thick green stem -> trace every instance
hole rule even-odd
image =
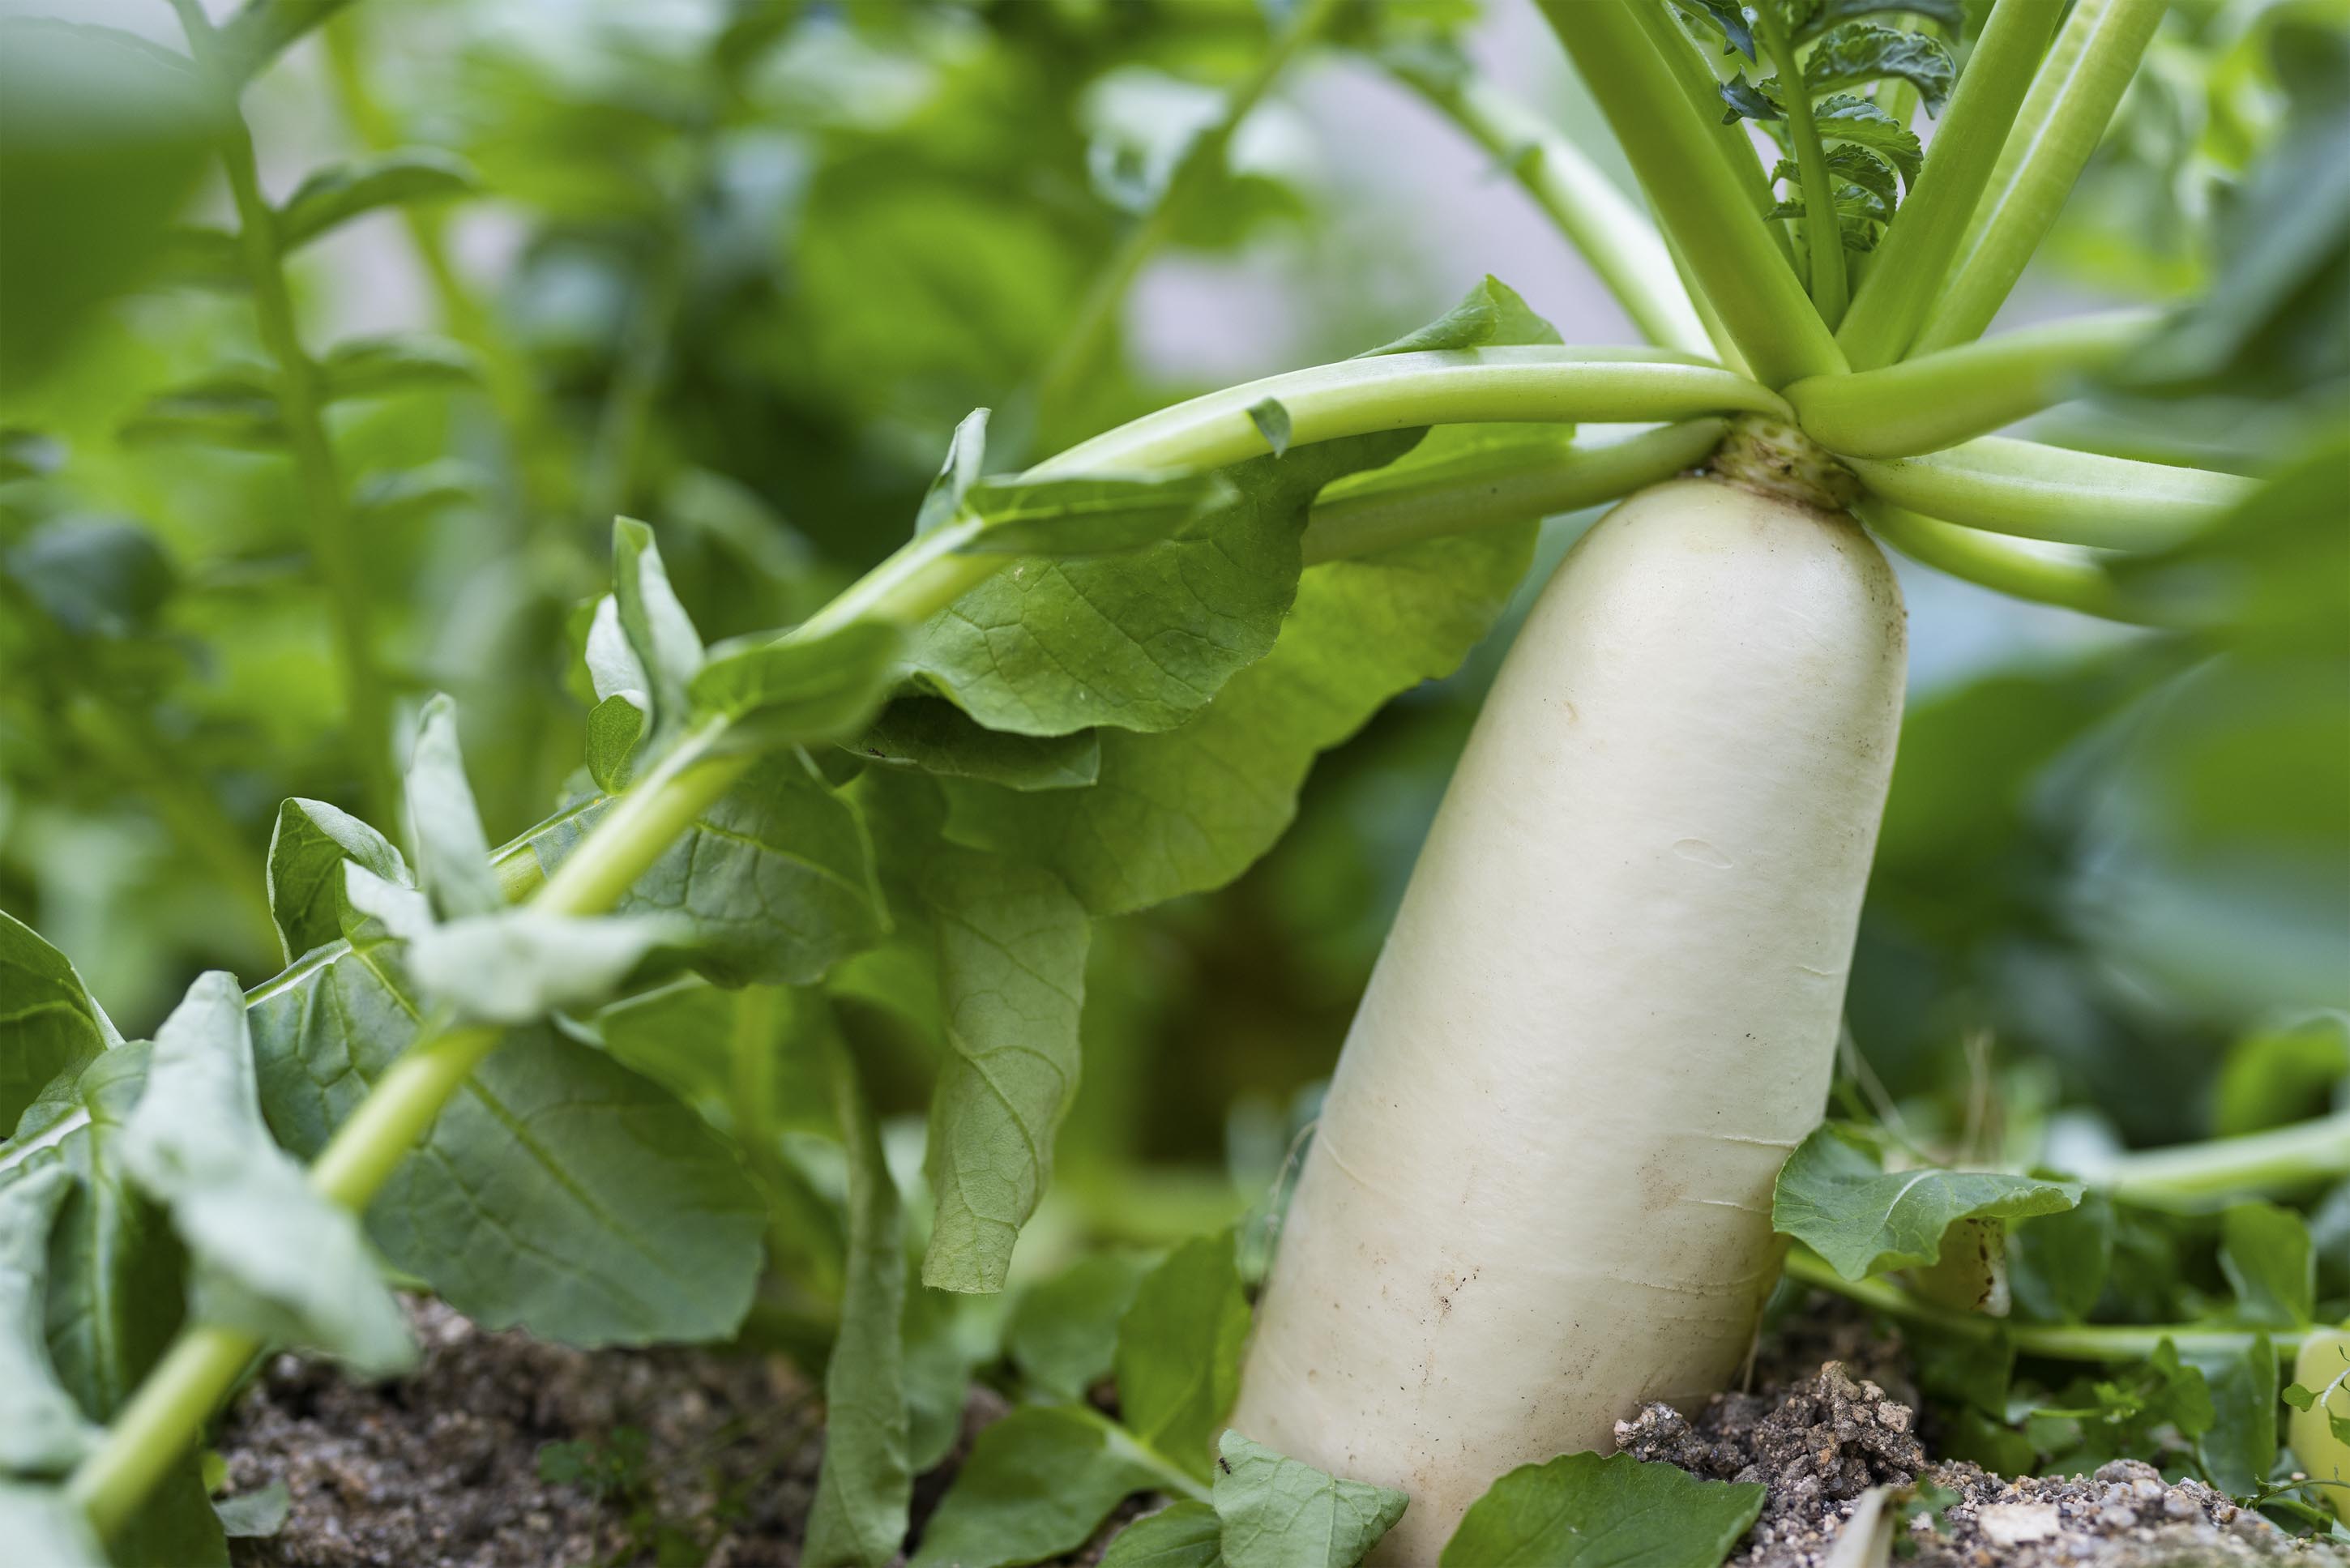
[[[1872,369],[1892,362],[1907,352],[1941,287],[2032,80],[2059,12],[2048,0],[1997,0],[1932,140],[1918,182],[1896,213],[1837,335],[1838,344],[1855,369]]]
[[[1839,1294],[1885,1315],[1963,1339],[1987,1343],[2002,1335],[2022,1355],[2054,1359],[2111,1364],[2144,1360],[2168,1340],[2183,1355],[2241,1354],[2251,1346],[2257,1335],[2264,1333],[2280,1352],[2290,1354],[2313,1329],[2230,1330],[2193,1325],[2055,1325],[2015,1323],[1975,1314],[1959,1313],[1924,1302],[1884,1279],[1847,1281],[1814,1254],[1798,1247],[1791,1251],[1784,1269],[1790,1279]]]
[[[1681,77],[1699,65],[1661,5],[1543,0],[1543,10],[1622,145],[1663,228],[1704,296],[1761,381],[1771,386],[1846,369],[1844,358],[1788,262],[1783,243],[1762,216],[1769,196],[1750,148],[1724,145],[1717,115],[1700,109]],[[1662,40],[1651,35],[1652,26],[1669,30]]]
[[[2253,1193],[2305,1188],[2350,1175],[2350,1110],[2262,1132],[2122,1155],[2091,1177],[2118,1198],[2150,1206],[2197,1208]]]
[[[1543,118],[1461,62],[1402,56],[1387,61],[1393,75],[1422,95],[1507,169],[1581,254],[1645,337],[1657,345],[1702,356],[1713,353],[1711,341],[1656,228],[1596,165]]]
[[[1804,202],[1804,230],[1810,271],[1812,301],[1825,324],[1832,329],[1842,320],[1848,302],[1845,254],[1840,219],[1835,204],[1835,188],[1814,119],[1810,95],[1804,88],[1802,63],[1792,45],[1783,18],[1776,6],[1766,4],[1754,10],[1764,41],[1783,84],[1788,132],[1795,154]]]
[[[1376,483],[1383,470],[1331,485],[1312,508],[1301,545],[1305,564],[1374,553],[1433,537],[1538,519],[1603,504],[1700,465],[1730,428],[1720,419],[1703,419],[1660,427],[1616,440],[1591,440],[1586,432],[1512,451],[1503,456],[1479,452],[1408,471],[1402,482]]]
[[[1987,328],[2048,230],[2097,144],[2167,9],[2165,0],[2076,0],[2032,85],[1959,250],[1949,291],[1936,303],[1917,339],[1914,352],[1930,352],[1970,341]]]
[[[1869,499],[1856,509],[1871,531],[1900,554],[1925,566],[2012,597],[2059,607],[2100,618],[2140,624],[2147,618],[2126,601],[2095,552],[2074,546],[2027,543],[1923,516]]]
[[[2081,381],[2141,341],[2156,318],[2153,312],[2134,310],[2073,318],[1907,359],[1879,369],[1807,379],[1783,389],[1805,432],[1832,451],[1851,457],[1887,459],[1924,454],[1992,431],[2074,395]]]
[[[1050,432],[1082,379],[1093,368],[1122,306],[1143,267],[1168,242],[1196,193],[1225,171],[1230,142],[1295,57],[1321,32],[1337,8],[1338,0],[1310,0],[1274,38],[1250,75],[1229,96],[1222,116],[1190,145],[1149,210],[1128,229],[1077,306],[1073,320],[1035,379],[1035,405],[1038,428]]]
[[[400,795],[392,750],[390,699],[374,657],[371,601],[346,493],[322,415],[325,397],[318,372],[301,343],[277,241],[275,213],[261,191],[252,137],[238,108],[232,66],[197,0],[172,0],[192,52],[213,79],[219,102],[220,156],[239,221],[238,241],[263,341],[273,361],[278,410],[299,481],[314,556],[332,601],[334,635],[352,740],[369,811],[377,820],[392,821]]]
[[[218,1404],[264,1347],[256,1338],[238,1331],[208,1326],[184,1328],[116,1417],[102,1444],[74,1470],[66,1486],[67,1497],[84,1511],[101,1538],[118,1533],[147,1497],[192,1444]]]
[[[2103,548],[2143,550],[2168,546],[2209,524],[2256,491],[2256,482],[2246,478],[2096,455],[2001,437],[1982,437],[1939,452],[1900,460],[1848,459],[1850,466],[1883,501],[1940,520],[2001,534]]]

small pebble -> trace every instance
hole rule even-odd
[[[2102,1509],[2097,1517],[2098,1523],[2109,1532],[2129,1530],[2137,1524],[2137,1516],[2134,1510],[2123,1506],[2110,1505]]]
[[[2201,1511],[2196,1501],[2185,1492],[2174,1490],[2163,1498],[2163,1511],[2167,1517],[2176,1520],[2184,1520],[2199,1517]]]

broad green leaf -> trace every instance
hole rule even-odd
[[[578,1345],[711,1341],[732,1334],[749,1307],[760,1259],[761,1205],[734,1156],[691,1108],[604,1054],[534,1026],[513,1033],[467,1081],[415,1156],[401,1164],[369,1212],[369,1235],[395,1266],[425,1280],[453,1306],[491,1329],[521,1325],[547,1339]],[[317,951],[253,992],[249,1002],[265,1106],[288,1147],[308,1159],[414,1038],[418,1005],[394,942],[379,940]]]
[[[643,691],[616,691],[603,698],[589,712],[586,726],[585,762],[591,778],[599,788],[608,793],[619,793],[633,780],[633,756],[647,725]]]
[[[1758,1515],[1766,1491],[1761,1485],[1702,1481],[1667,1463],[1645,1462],[1622,1453],[1605,1458],[1586,1451],[1519,1468],[1502,1477],[1466,1513],[1440,1555],[1444,1568],[1718,1568]]]
[[[490,864],[488,844],[463,767],[453,702],[444,694],[435,694],[424,706],[405,781],[405,802],[419,883],[442,919],[488,914],[506,907],[497,877]]]
[[[1023,559],[973,587],[917,632],[909,659],[915,684],[949,698],[987,727],[1028,734],[1061,734],[1097,725],[1137,731],[1168,730],[1195,714],[1235,672],[1269,650],[1295,591],[1305,513],[1321,486],[1340,474],[1388,461],[1410,443],[1405,436],[1323,443],[1284,458],[1263,457],[1224,470],[1237,499],[1178,537],[1119,557],[1065,561]]]
[[[2314,1249],[2306,1223],[2296,1210],[2264,1202],[2243,1202],[2231,1205],[2222,1215],[2220,1263],[2236,1298],[2238,1317],[2244,1322],[2279,1327],[2304,1326],[2311,1322],[2314,1310],[2315,1268]]]
[[[994,1361],[997,1346],[970,1331],[975,1315],[964,1310],[971,1298],[920,1285],[918,1272],[910,1269],[903,1333],[906,1393],[910,1427],[909,1463],[916,1475],[927,1472],[945,1460],[961,1437],[964,1409],[974,1370],[983,1362]]]
[[[886,700],[906,639],[899,628],[858,620],[827,634],[799,639],[769,640],[712,656],[690,681],[690,695],[696,710],[737,720],[737,731],[760,746],[813,743],[855,733],[873,721]]]
[[[956,517],[962,510],[965,494],[982,475],[990,410],[984,408],[972,410],[957,425],[939,473],[935,476],[918,512],[914,531],[916,538],[930,533]]]
[[[1778,1178],[1773,1202],[1774,1228],[1810,1247],[1849,1280],[1903,1268],[1933,1264],[1939,1257],[1945,1232],[1957,1221],[1969,1219],[2013,1219],[2057,1212],[2077,1204],[2084,1190],[2079,1183],[1991,1172],[1965,1172],[1935,1168],[1887,1172],[1874,1156],[1830,1126],[1815,1129],[1792,1155]]]
[[[68,1501],[61,1487],[29,1483],[0,1478],[0,1539],[20,1561],[45,1568],[111,1568],[108,1554],[82,1511]]]
[[[1045,1561],[1080,1547],[1126,1496],[1166,1484],[1159,1471],[1106,1420],[1090,1411],[1072,1407],[1029,1407],[984,1428],[927,1527],[909,1568],[1010,1568]]]
[[[1923,164],[1923,147],[1917,135],[1867,99],[1836,93],[1825,98],[1814,106],[1816,128],[1825,143],[1858,145],[1881,154],[1899,171],[1906,187],[1914,186]]]
[[[2212,1131],[2220,1137],[2262,1131],[2326,1113],[2334,1087],[2350,1080],[2350,1016],[2324,1012],[2290,1026],[2259,1030],[2231,1044],[2218,1078]]]
[[[1129,475],[1076,474],[982,480],[969,489],[963,501],[963,515],[983,525],[960,550],[965,554],[1038,555],[1062,559],[1128,553],[1170,539],[1237,503],[1238,494],[1222,474],[1212,472]]]
[[[810,1568],[886,1568],[898,1558],[908,1528],[911,1482],[909,1413],[900,1331],[907,1282],[901,1213],[882,1149],[879,1127],[846,1046],[836,1038],[829,1045],[833,1106],[847,1156],[848,1266],[838,1334],[826,1368],[825,1450],[800,1561]]]
[[[271,909],[288,963],[317,947],[341,939],[344,920],[346,860],[357,863],[380,878],[405,886],[412,881],[400,852],[370,826],[327,803],[296,797],[282,802],[274,828],[267,860],[267,888]]]
[[[831,1135],[829,1072],[821,1044],[828,1031],[821,993],[773,986],[722,987],[691,974],[615,1002],[594,1014],[594,1032],[616,1060],[668,1088],[741,1147],[750,1150],[769,1147],[786,1130]]]
[[[300,1164],[275,1145],[262,1118],[244,1001],[231,976],[216,971],[202,976],[159,1031],[143,1094],[121,1137],[120,1156],[134,1182],[165,1207],[196,1262],[191,1315],[272,1339],[317,1346],[370,1375],[400,1372],[414,1359],[404,1320],[366,1252],[356,1219],[310,1189]]]
[[[1054,1137],[1075,1096],[1080,1059],[1078,1027],[1090,921],[1085,910],[1052,872],[968,850],[943,850],[932,860],[922,880],[922,897],[935,922],[941,1001],[951,1060],[940,1073],[931,1116],[927,1168],[937,1212],[923,1266],[924,1282],[951,1291],[1000,1291],[1020,1229],[1035,1208],[1049,1178]]]
[[[1233,1235],[1227,1230],[1194,1239],[1179,1247],[1144,1278],[1120,1323],[1115,1364],[1123,1419],[1141,1440],[1200,1480],[1210,1476],[1215,1438],[1237,1393],[1240,1355],[1251,1320],[1234,1259]]]
[[[2085,1321],[2105,1288],[2115,1250],[2116,1222],[2112,1203],[2103,1193],[2090,1190],[2074,1209],[2035,1217],[2012,1228],[2009,1237],[2010,1287],[2018,1313],[2027,1320],[2065,1323]]]
[[[951,703],[937,698],[906,697],[891,702],[865,733],[846,744],[854,754],[892,765],[916,767],[938,776],[972,779],[1020,791],[1066,789],[1094,784],[1099,774],[1100,744],[1095,731],[1082,731],[1061,736],[1025,736],[984,729]]]
[[[670,913],[686,919],[697,967],[723,983],[812,984],[841,959],[877,941],[887,928],[868,838],[854,805],[828,786],[800,753],[785,753],[762,761],[671,846],[621,900],[621,913]],[[533,849],[550,873],[610,807],[607,803],[567,816],[533,839]]]
[[[1103,732],[1100,780],[1093,788],[1070,794],[1022,794],[982,784],[951,782],[951,837],[1052,867],[1096,914],[1126,912],[1231,880],[1272,846],[1295,815],[1296,794],[1318,752],[1351,735],[1388,697],[1454,669],[1497,618],[1529,561],[1534,530],[1525,526],[1438,539],[1371,556],[1329,563],[1307,572],[1274,652],[1234,678],[1207,711],[1181,729],[1157,736]]]
[[[2270,1335],[2260,1332],[2241,1350],[2195,1358],[2208,1387],[2213,1408],[2213,1422],[2198,1445],[2197,1453],[2213,1485],[2234,1497],[2250,1497],[2268,1481],[2278,1457],[2279,1363]]]
[[[482,373],[477,356],[460,343],[419,333],[353,339],[334,345],[318,363],[320,389],[328,400],[381,397],[469,386],[480,380]]]
[[[1136,1521],[1114,1538],[1100,1560],[1099,1568],[1221,1568],[1222,1523],[1211,1504],[1187,1499]]]
[[[0,1186],[0,1474],[55,1476],[68,1472],[92,1447],[98,1433],[57,1376],[49,1354],[46,1329],[50,1233],[60,1206],[75,1184],[71,1173],[61,1165],[50,1164]]]
[[[382,207],[464,195],[476,188],[471,169],[462,159],[438,149],[413,146],[329,165],[308,175],[276,213],[276,235],[282,250],[289,252],[350,219]]]
[[[1405,1512],[1409,1499],[1401,1490],[1330,1476],[1229,1430],[1222,1435],[1212,1490],[1214,1510],[1222,1524],[1222,1562],[1225,1568],[1355,1568]]]
[[[406,956],[410,973],[426,998],[447,1005],[457,1019],[513,1025],[531,1023],[555,1012],[602,1002],[654,949],[687,938],[688,927],[671,915],[562,916],[525,906],[453,919],[412,934]]]
[[[476,465],[458,459],[443,459],[409,468],[378,472],[365,476],[354,486],[351,503],[354,522],[362,529],[379,531],[395,528],[418,520],[449,506],[479,504],[489,488],[489,480]]]
[[[52,1081],[88,1062],[109,1044],[112,1031],[67,959],[26,926],[0,910],[0,1127],[15,1128],[25,1111]]]
[[[1120,1323],[1155,1259],[1128,1251],[1091,1254],[1055,1275],[1023,1291],[1012,1305],[1003,1334],[1007,1356],[1032,1386],[1058,1399],[1076,1402],[1113,1371]]]
[[[1956,68],[1948,48],[1930,36],[1869,22],[1840,23],[1821,36],[1804,60],[1804,88],[1815,98],[1887,78],[1903,80],[1915,87],[1929,115],[1939,115],[1955,79]]]
[[[1558,345],[1564,341],[1555,327],[1530,307],[1519,294],[1489,274],[1445,316],[1398,339],[1356,357],[1367,358],[1422,351],[1456,350],[1498,346]]]

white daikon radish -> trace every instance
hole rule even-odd
[[[1769,1210],[1783,1159],[1822,1116],[1861,900],[1893,760],[1905,670],[1905,611],[1886,560],[1846,514],[1711,480],[1674,480],[1627,500],[1568,555],[1517,638],[1461,760],[1350,1033],[1283,1230],[1232,1424],[1246,1436],[1335,1474],[1405,1489],[1411,1505],[1373,1561],[1431,1565],[1463,1511],[1504,1470],[1573,1450],[1612,1450],[1612,1424],[1650,1399],[1690,1400],[1727,1385],[1742,1361],[1778,1264]]]

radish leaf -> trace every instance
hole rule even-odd
[[[1180,535],[1238,502],[1238,494],[1222,474],[1209,472],[1128,475],[1075,474],[1041,479],[1016,477],[980,481],[964,495],[964,513],[984,526],[961,549],[967,554],[1029,554],[1071,558],[1130,552]]]
[[[1214,1508],[1207,1502],[1186,1499],[1139,1519],[1121,1531],[1100,1558],[1099,1568],[1225,1568],[1221,1547],[1223,1526]]]
[[[1164,1486],[1165,1477],[1118,1428],[1088,1410],[1073,1407],[1031,1407],[984,1428],[926,1530],[909,1568],[1013,1568],[1058,1556],[1082,1545],[1120,1501],[1133,1493]]]
[[[328,166],[308,175],[277,213],[275,235],[282,251],[289,252],[351,219],[382,207],[463,195],[476,188],[471,169],[462,159],[436,148],[411,147]]]
[[[109,1559],[81,1509],[69,1501],[62,1487],[34,1484],[0,1478],[0,1536],[24,1562],[41,1563],[47,1568],[108,1568]]]
[[[1215,1438],[1237,1393],[1240,1355],[1251,1322],[1236,1266],[1232,1232],[1227,1230],[1191,1239],[1145,1276],[1119,1325],[1116,1366],[1123,1417],[1137,1437],[1195,1479],[1208,1480]]]
[[[1360,358],[1424,351],[1459,350],[1489,346],[1558,345],[1564,341],[1555,327],[1531,308],[1518,293],[1489,274],[1446,315],[1399,338],[1355,357]]]
[[[1119,1324],[1155,1261],[1147,1255],[1112,1251],[1093,1254],[1021,1293],[1010,1307],[1004,1332],[1006,1355],[1033,1386],[1059,1399],[1082,1400],[1093,1385],[1112,1374]]]
[[[16,1128],[21,1116],[58,1075],[74,1072],[108,1046],[112,1032],[67,958],[24,924],[0,910],[0,978],[9,1000],[5,1012],[0,1013],[0,1126]]]
[[[1222,1435],[1212,1490],[1214,1510],[1222,1525],[1222,1561],[1225,1568],[1355,1568],[1404,1513],[1409,1501],[1403,1490],[1332,1477],[1229,1430]]]
[[[1935,1168],[1887,1172],[1876,1156],[1835,1127],[1822,1127],[1805,1138],[1782,1168],[1774,1194],[1773,1222],[1778,1231],[1807,1244],[1847,1279],[1856,1280],[1897,1269],[1933,1265],[1940,1255],[1944,1235],[1955,1222],[1968,1219],[2012,1219],[2070,1210],[2081,1199],[2081,1184],[1993,1172],[1951,1170]]]
[[[401,886],[413,886],[405,862],[398,849],[369,825],[327,803],[296,798],[281,803],[268,852],[266,880],[271,907],[288,963],[314,949],[342,939],[346,917],[345,862],[356,863],[378,877]]]
[[[2315,1257],[2308,1227],[2297,1210],[2264,1202],[2239,1202],[2229,1207],[2222,1216],[2220,1265],[2236,1298],[2236,1316],[2243,1322],[2278,1327],[2306,1326],[2315,1311]]]
[[[690,694],[698,711],[748,722],[741,730],[745,743],[763,749],[835,739],[862,730],[878,714],[905,639],[895,626],[859,621],[817,637],[795,640],[766,640],[712,655],[690,681]]]
[[[950,1291],[1000,1291],[1019,1231],[1044,1192],[1057,1128],[1075,1096],[1080,1061],[1078,1027],[1090,924],[1085,910],[1053,872],[973,851],[947,849],[930,860],[920,894],[933,919],[945,1036],[951,1054],[934,1091],[926,1167],[938,1209],[921,1273],[925,1283]]]
[[[1604,1568],[1636,1563],[1640,1568],[1717,1568],[1758,1517],[1766,1492],[1762,1485],[1700,1480],[1670,1464],[1585,1452],[1521,1467],[1504,1475],[1467,1511],[1441,1554],[1442,1568]]]
[[[49,1271],[49,1236],[60,1207],[75,1185],[71,1173],[53,1162],[0,1186],[0,1473],[57,1475],[69,1470],[92,1448],[98,1432],[59,1381],[46,1344],[46,1293]]]
[[[1070,789],[1094,784],[1099,776],[1101,751],[1097,731],[1086,730],[1061,736],[1024,736],[985,729],[944,700],[916,696],[893,701],[866,732],[846,746],[855,754],[893,765],[917,767],[936,776],[974,779],[1018,791]]]
[[[1804,88],[1815,97],[1887,78],[1904,80],[1917,88],[1929,115],[1939,115],[1958,74],[1950,54],[1939,41],[1924,34],[1867,22],[1846,22],[1835,26],[1819,38],[1805,60],[1803,73]]]

